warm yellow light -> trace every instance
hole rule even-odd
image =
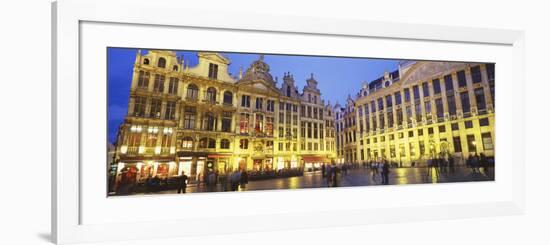
[[[156,146],[154,151],[155,155],[156,153],[157,155],[161,153],[161,147],[160,146]]]
[[[122,145],[124,146],[121,146],[120,151],[122,154],[126,154],[127,150],[127,146],[126,145]]]

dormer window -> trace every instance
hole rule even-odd
[[[157,66],[161,68],[165,68],[166,66],[166,59],[161,57],[162,58],[159,58]]]
[[[209,66],[209,70],[208,77],[211,79],[217,79],[218,71],[218,65],[216,64],[210,63]]]
[[[149,65],[149,59],[147,58],[145,58],[143,62],[144,65]]]

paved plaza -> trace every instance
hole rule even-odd
[[[472,182],[473,181],[494,181],[494,168],[490,168],[486,171],[482,170],[474,172],[469,168],[463,167],[456,167],[452,172],[449,168],[445,171],[441,171],[424,167],[419,167],[415,168],[391,168],[389,176],[389,185],[421,184],[430,183]],[[241,191],[284,189],[294,189],[311,188],[328,187],[327,179],[322,177],[322,173],[319,171],[304,174],[304,176],[251,181],[246,186],[246,188],[238,190]],[[364,186],[371,186],[382,185],[382,179],[379,173],[374,175],[370,169],[359,167],[360,168],[350,169],[347,174],[340,173],[337,178],[337,187]],[[202,184],[199,188],[195,185],[191,185],[186,188],[187,193],[207,192],[206,187]],[[146,193],[147,194],[174,194],[177,190],[167,190],[165,191]],[[219,183],[216,191],[224,191]]]

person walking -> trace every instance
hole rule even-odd
[[[323,163],[321,167],[322,174],[322,178],[325,178],[326,176],[326,167],[324,163]]]
[[[451,173],[454,173],[455,172],[454,163],[454,158],[450,155],[449,154],[448,159],[449,169]]]
[[[185,194],[186,192],[188,176],[186,175],[184,171],[182,171],[182,172],[178,179],[178,185],[177,192],[178,194],[182,193]]]
[[[339,169],[335,166],[333,166],[332,177],[332,187],[337,187],[337,174],[339,171]]]
[[[248,174],[246,170],[243,170],[241,174],[240,183],[240,190],[243,191],[245,190],[246,186],[248,183]]]
[[[236,170],[232,173],[231,184],[231,190],[233,191],[237,191],[239,187],[239,185],[241,178],[241,174],[240,170]]]
[[[326,171],[327,187],[330,187],[331,185],[332,177],[332,173],[333,169],[332,166],[334,165],[330,165],[325,168],[327,168]]]
[[[389,185],[389,177],[390,167],[388,162],[386,161],[385,161],[382,168],[383,178],[382,183],[387,185],[388,183]]]

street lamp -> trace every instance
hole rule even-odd
[[[475,155],[477,155],[477,151],[476,142],[474,141],[472,141],[473,147],[474,145]]]

